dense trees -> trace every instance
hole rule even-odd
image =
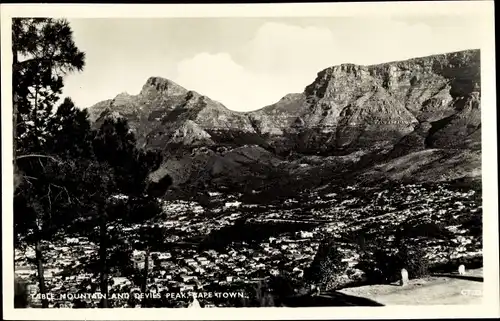
[[[14,281],[14,307],[17,308],[25,308],[28,306],[29,302],[29,295],[28,290],[25,283],[17,278],[15,278]]]
[[[50,151],[50,139],[53,134],[48,129],[53,109],[63,86],[63,76],[69,72],[83,69],[85,62],[85,54],[77,49],[72,38],[72,32],[66,20],[38,18],[31,19],[15,18],[12,25],[13,81],[13,91],[14,177],[14,186],[16,190],[14,225],[16,229],[15,235],[19,237],[17,244],[29,244],[35,247],[41,293],[45,292],[43,276],[43,241],[51,237],[58,227],[55,221],[64,225],[68,220],[61,209],[74,201],[68,190],[59,182],[64,179],[64,171],[68,169],[68,165]],[[45,299],[42,306],[47,307]]]
[[[356,267],[365,273],[366,282],[374,284],[381,284],[394,282],[400,280],[401,276],[401,269],[405,268],[408,271],[410,279],[422,277],[428,274],[428,270],[429,262],[425,255],[425,251],[417,244],[411,241],[411,237],[407,236],[409,229],[408,227],[404,229],[397,228],[394,241],[390,242],[385,239],[372,239],[368,242],[365,241],[363,234],[359,235],[358,245],[360,253],[360,258]],[[404,222],[401,226],[405,226]]]
[[[21,179],[17,169],[17,160],[29,157],[54,159],[42,153],[43,149],[45,130],[53,108],[63,87],[63,76],[69,72],[82,70],[85,64],[85,54],[76,47],[72,37],[72,31],[68,22],[62,19],[32,18],[14,18],[12,24],[12,32],[13,76],[12,80],[13,108],[13,119],[14,149],[15,185],[19,184]]]
[[[68,233],[89,235],[99,246],[99,264],[95,265],[100,275],[100,288],[102,293],[108,293],[109,256],[117,257],[116,250],[124,251],[123,242],[110,235],[110,228],[143,222],[151,219],[161,212],[156,197],[162,195],[171,183],[169,177],[155,183],[148,180],[148,174],[162,163],[162,157],[158,152],[137,150],[135,138],[124,119],[107,118],[98,129],[91,128],[87,111],[76,108],[71,99],[67,98],[55,109],[63,86],[63,78],[68,72],[84,70],[85,54],[78,50],[72,38],[72,31],[67,21],[55,19],[29,19],[22,18],[13,20],[13,102],[15,194],[14,199],[14,230],[16,248],[34,247],[36,255],[37,273],[40,293],[45,295],[44,264],[44,248],[48,242]],[[48,301],[42,300],[42,307],[48,307]],[[102,306],[107,307],[108,301],[103,299]],[[116,198],[117,194],[126,197]]]

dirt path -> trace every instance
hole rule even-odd
[[[370,299],[384,305],[421,305],[452,304],[460,305],[481,304],[482,300],[483,276],[483,269],[479,269],[467,271],[466,275],[460,276],[457,274],[436,275],[423,279],[411,280],[408,286],[402,287],[396,284],[386,285],[375,285],[344,289],[339,291],[344,294]]]

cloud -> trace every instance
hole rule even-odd
[[[273,22],[264,23],[256,32],[253,38],[231,55],[227,53],[201,53],[178,63],[176,81],[187,88],[192,89],[219,101],[232,110],[243,111],[254,110],[273,103],[290,92],[302,92],[307,85],[314,81],[316,74],[323,69],[341,63],[373,64],[422,56],[445,52],[479,47],[479,43],[474,43],[474,30],[444,23],[436,28],[422,23],[412,23],[383,19],[369,19],[338,23],[340,28],[329,28],[317,26],[302,26]]]
[[[275,102],[285,95],[291,92],[302,92],[306,85],[313,81],[317,72],[330,65],[332,50],[335,46],[332,33],[328,29],[313,27],[304,28],[276,23],[265,23],[257,32],[254,38],[239,50],[243,59],[238,64],[229,53],[201,53],[191,58],[183,60],[178,64],[176,81],[181,85],[199,92],[221,102],[232,110],[241,111],[255,110]],[[321,43],[326,44],[323,51],[317,49]]]
[[[282,74],[264,73],[252,71],[235,62],[229,54],[225,53],[210,54],[208,53],[201,53],[189,59],[183,60],[178,64],[176,82],[185,87],[196,91],[211,98],[219,101],[229,108],[236,111],[246,111],[260,108],[277,100],[292,87],[297,89],[297,77],[291,81],[284,78]],[[299,80],[301,84],[304,80]]]
[[[262,72],[271,71],[282,73],[292,70],[303,72],[312,70],[310,68],[319,69],[327,67],[336,55],[334,34],[328,29],[319,27],[303,27],[278,23],[266,23],[259,28],[255,36],[244,48],[244,52],[247,58],[245,59],[251,68]]]
[[[300,92],[315,79],[317,73],[325,68],[342,63],[373,64],[465,49],[481,48],[481,22],[473,17],[443,17],[398,20],[383,18],[319,18],[297,19],[291,24],[278,19],[263,23],[250,34],[255,25],[253,20],[236,19],[221,25],[219,18],[203,23],[203,29],[182,29],[185,24],[181,19],[175,23],[168,19],[155,22],[155,27],[143,21],[107,21],[89,22],[85,20],[72,21],[78,46],[87,53],[87,62],[84,72],[72,74],[65,78],[64,96],[71,96],[79,107],[88,107],[99,101],[115,97],[118,93],[126,91],[132,94],[137,94],[148,77],[159,76],[171,79],[188,89],[192,89],[219,101],[231,109],[239,111],[255,110],[275,102],[288,93]]]

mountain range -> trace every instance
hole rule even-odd
[[[346,179],[366,182],[404,180],[415,182],[464,179],[479,180],[481,172],[480,50],[467,50],[456,52],[367,66],[343,64],[327,68],[319,72],[315,80],[300,93],[289,93],[276,103],[251,112],[242,113],[230,110],[218,102],[161,77],[149,77],[138,95],[120,94],[113,99],[102,101],[89,108],[90,119],[96,127],[107,117],[125,117],[137,138],[137,144],[142,148],[163,150],[166,162],[150,176],[155,180],[169,173],[178,188],[208,186],[224,189],[236,186],[250,190],[261,189],[279,184],[312,186]]]

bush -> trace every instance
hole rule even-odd
[[[478,237],[482,239],[483,230],[483,226],[482,213],[476,213],[471,217],[467,218],[461,222],[461,227],[469,230],[471,234],[472,235]]]
[[[366,252],[362,254],[358,263],[357,268],[361,270],[365,273],[365,277],[368,283],[373,284],[396,282],[397,278],[399,264],[396,263],[396,256],[385,249],[376,249],[372,252]]]
[[[297,283],[288,276],[277,275],[279,276],[274,276],[269,279],[268,283],[268,287],[277,298],[285,298],[291,296],[295,294],[295,290],[298,286]]]
[[[404,237],[420,237],[442,239],[448,239],[453,237],[453,233],[447,230],[443,224],[439,224],[432,222],[424,222],[426,223],[421,223],[414,225],[408,225],[403,228],[399,233],[403,233]]]
[[[366,281],[371,284],[380,284],[391,283],[399,280],[401,276],[401,269],[405,268],[408,272],[410,279],[419,278],[428,275],[429,263],[424,251],[416,246],[407,245],[407,241],[403,240],[400,244],[395,247],[379,245],[372,250],[368,250],[362,254],[359,262],[357,268],[361,270],[365,273]]]
[[[304,276],[307,281],[317,285],[322,289],[327,290],[335,290],[341,285],[340,282],[347,268],[347,263],[342,261],[344,255],[339,250],[333,241],[323,241],[320,245],[315,257],[308,269],[306,269]]]
[[[408,272],[410,278],[419,278],[428,275],[429,266],[429,262],[425,255],[425,252],[420,248],[416,246],[414,247],[410,247],[404,244],[399,247],[398,253],[398,260],[400,264],[400,268],[405,268]]]

